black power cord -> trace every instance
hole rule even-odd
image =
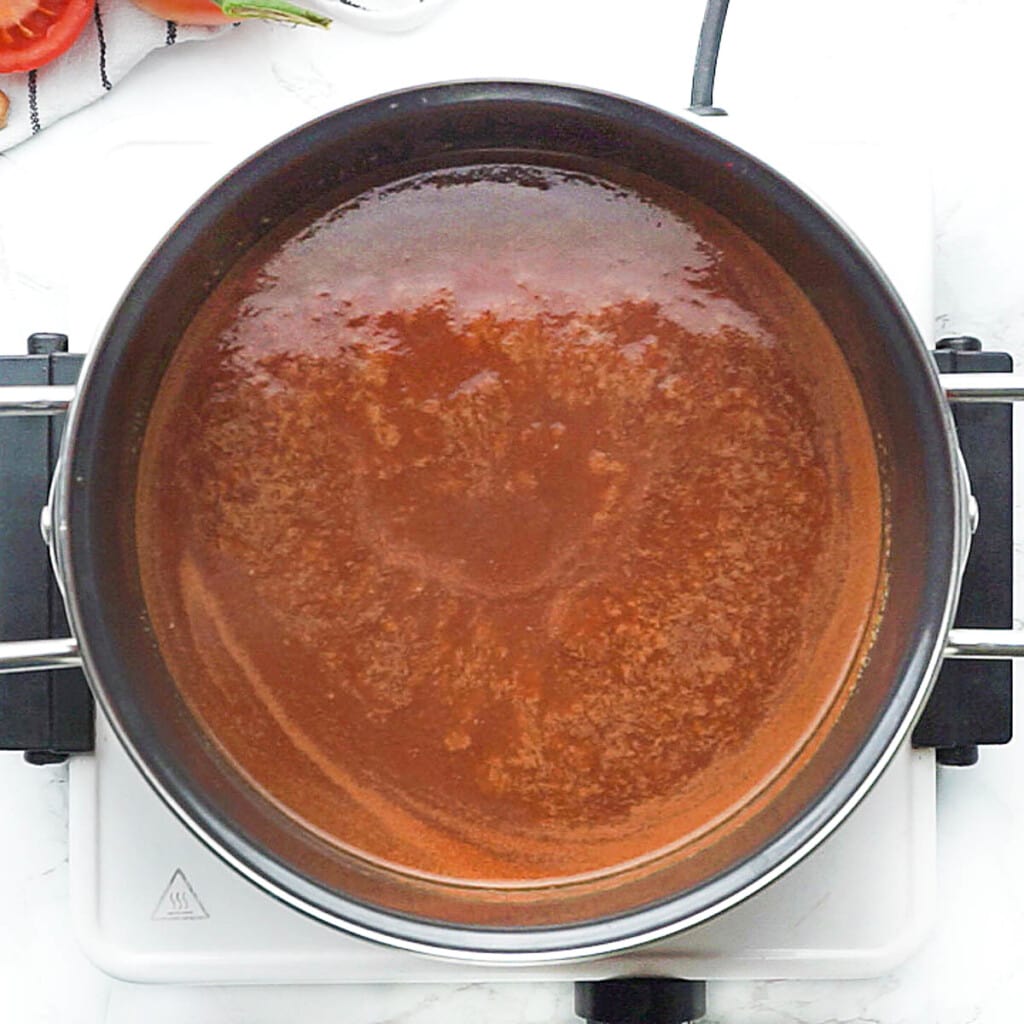
[[[727,114],[724,109],[714,106],[713,101],[714,83],[722,34],[730,0],[707,0],[695,60],[691,91],[690,111],[701,116],[721,116]]]

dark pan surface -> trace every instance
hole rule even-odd
[[[263,150],[218,185],[182,220],[143,267],[112,318],[89,368],[66,438],[57,505],[60,549],[71,617],[98,700],[147,778],[191,827],[234,866],[285,901],[340,927],[398,945],[457,957],[511,961],[576,957],[612,951],[694,924],[764,885],[815,845],[864,794],[906,732],[934,677],[955,597],[963,542],[962,493],[949,414],[928,355],[900,301],[863,249],[835,221],[769,167],[685,121],[628,100],[588,91],[541,84],[483,82],[442,85],[380,97],[322,118]],[[889,593],[871,655],[854,695],[806,769],[766,812],[706,852],[641,879],[624,878],[614,889],[524,894],[520,900],[474,890],[452,891],[380,877],[380,870],[346,860],[295,826],[230,771],[196,728],[178,697],[148,627],[134,550],[133,501],[138,456],[149,407],[179,336],[213,286],[247,247],[316,196],[395,178],[415,167],[498,160],[508,152],[592,158],[645,172],[710,204],[761,243],[805,290],[837,337],[860,387],[876,436],[889,510]]]

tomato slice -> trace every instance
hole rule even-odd
[[[162,19],[189,25],[221,25],[230,23],[232,19],[226,15],[220,6],[212,0],[133,0],[136,6]]]
[[[133,0],[136,6],[163,19],[189,25],[219,25],[236,22],[247,17],[327,28],[332,19],[317,12],[299,7],[286,0]]]
[[[96,0],[0,0],[0,73],[33,70],[47,63],[66,51],[78,37],[92,13]]]

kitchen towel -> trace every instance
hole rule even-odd
[[[70,113],[98,99],[111,89],[152,50],[188,41],[207,39],[224,30],[220,27],[193,27],[160,20],[136,7],[128,0],[98,0],[91,21],[70,49],[60,57],[36,71],[0,75],[0,88],[7,96],[10,104],[7,126],[0,131],[0,152],[10,148]]]
[[[209,39],[231,26],[211,27],[187,26],[155,17],[134,6],[131,0],[98,0],[91,20],[68,52],[35,72],[0,75],[0,90],[6,94],[10,103],[7,126],[0,130],[0,152],[11,148],[68,114],[102,97],[152,50],[190,41]],[[425,21],[445,0],[326,0],[322,2],[295,1],[320,11],[337,20],[380,31],[405,31]]]

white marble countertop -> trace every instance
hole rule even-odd
[[[0,351],[17,351],[32,330],[63,331],[87,345],[145,253],[196,194],[250,151],[315,115],[360,97],[424,81],[471,77],[537,78],[591,85],[680,111],[685,105],[702,0],[638,0],[630,5],[601,0],[452,0],[428,26],[404,36],[377,35],[341,25],[326,33],[250,24],[205,43],[178,46],[151,56],[105,99],[0,157]],[[863,0],[858,5],[776,0],[770,4],[735,3],[727,26],[716,100],[763,130],[872,141],[899,139],[931,161],[936,213],[935,332],[979,334],[988,346],[1024,356],[1024,280],[1018,248],[1024,232],[1019,101],[1024,92],[1024,7],[1001,0]],[[29,768],[16,753],[0,757],[0,1019],[25,1024],[270,1024],[342,1020],[349,1024],[437,1024],[461,1020],[494,1024],[568,1024],[574,1019],[568,985],[361,986],[295,989],[195,989],[136,986],[109,979],[86,962],[70,935],[67,897],[66,768]],[[708,1022],[755,1024],[1002,1024],[1019,1018],[1024,999],[1024,743],[984,750],[977,768],[942,771],[939,782],[939,874],[941,914],[931,937],[911,960],[885,978],[854,982],[715,984],[710,992]]]

